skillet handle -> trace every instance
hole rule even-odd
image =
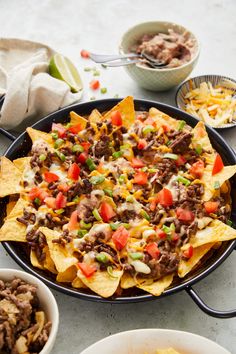
[[[206,304],[191,286],[189,287],[187,287],[186,291],[202,311],[211,316],[217,318],[229,318],[236,317],[236,310],[234,310],[222,311],[213,309]]]

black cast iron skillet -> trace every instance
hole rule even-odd
[[[52,274],[40,270],[33,267],[25,250],[25,246],[14,242],[3,242],[3,246],[14,260],[23,268],[36,276],[49,286],[66,294],[87,300],[110,303],[125,303],[138,302],[157,299],[159,298],[143,292],[137,293],[125,293],[121,296],[115,298],[105,299],[99,296],[80,289],[75,289],[66,284],[56,283],[55,278]],[[211,308],[205,304],[192,287],[196,283],[205,277],[218,267],[231,253],[234,249],[236,245],[236,240],[228,242],[223,242],[220,248],[214,251],[202,264],[185,278],[175,283],[159,297],[162,297],[176,293],[181,290],[185,290],[203,311],[212,316],[220,318],[225,318],[236,317],[236,310],[226,311],[219,311]],[[102,112],[108,110],[119,102],[121,99],[107,99],[103,100],[93,101],[79,104],[62,109],[51,114],[33,125],[34,128],[47,132],[51,130],[52,122],[66,122],[70,111],[73,110],[82,115],[87,115],[95,108]],[[191,126],[195,126],[198,121],[187,113],[183,112],[176,108],[160,103],[136,99],[134,108],[138,111],[147,111],[152,107],[156,107],[171,116],[178,119],[184,120]],[[6,151],[5,156],[12,160],[27,155],[31,148],[31,140],[25,132],[17,138],[2,129],[0,131],[14,141]],[[233,151],[230,147],[218,133],[211,128],[207,127],[208,134],[214,147],[221,155],[226,165],[236,164],[236,157]],[[3,222],[7,198],[4,198],[0,207],[0,222]],[[236,211],[236,203],[233,192],[234,186],[234,181],[232,180],[233,211]],[[232,219],[236,224],[236,214],[232,213]]]

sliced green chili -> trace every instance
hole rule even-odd
[[[78,230],[77,234],[79,238],[81,238],[86,234],[87,234],[88,231],[86,230],[84,230],[80,229],[82,230]]]
[[[90,171],[96,170],[97,167],[94,162],[91,158],[88,158],[86,161],[86,163]]]
[[[196,153],[199,155],[202,153],[202,147],[200,145],[196,145],[198,146],[195,148]]]
[[[182,176],[178,176],[177,179],[177,181],[187,186],[189,186],[191,183],[188,179]]]
[[[72,152],[78,152],[82,153],[84,150],[84,149],[81,145],[75,144],[77,145],[73,145],[72,150]]]
[[[85,223],[82,219],[80,222],[80,226],[82,229],[86,229],[87,230],[91,228],[92,227],[92,223]]]
[[[92,212],[93,216],[95,217],[97,221],[101,221],[102,219],[97,208],[95,208]]]
[[[149,215],[146,211],[142,209],[140,212],[140,215],[147,220],[150,221],[150,219],[151,219]]]
[[[66,159],[65,155],[59,151],[55,151],[57,155],[62,162],[64,162]]]
[[[104,189],[104,191],[103,189],[104,193],[110,197],[113,197],[113,191],[110,189]]]
[[[178,155],[176,154],[171,153],[167,153],[163,155],[163,158],[169,158],[167,159],[177,160],[178,159]]]
[[[135,252],[133,253],[129,253],[130,258],[132,258],[134,260],[139,260],[143,258],[143,253],[139,252]]]
[[[106,263],[110,260],[109,259],[106,254],[101,252],[102,253],[97,254],[96,256],[96,260],[101,263]]]
[[[184,121],[180,121],[177,129],[180,131],[182,131],[184,127],[186,124],[186,122]]]
[[[112,156],[112,157],[116,159],[122,156],[123,155],[123,151],[117,151],[113,153]]]
[[[64,142],[64,140],[60,138],[55,141],[54,148],[56,148],[56,149],[60,147]]]

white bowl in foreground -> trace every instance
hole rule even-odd
[[[138,329],[140,330],[135,330],[118,333],[114,335],[105,338],[92,345],[79,354],[96,354],[100,353],[105,354],[155,354],[158,349],[166,349],[171,347],[183,354],[231,354],[231,353],[214,342],[206,338],[191,333],[173,330],[163,329]]]
[[[44,311],[46,315],[48,320],[52,322],[52,326],[49,337],[47,342],[39,354],[49,354],[53,347],[57,334],[59,322],[59,313],[57,304],[55,299],[52,293],[49,289],[43,282],[32,275],[23,271],[18,270],[14,269],[9,269],[0,269],[0,280],[7,281],[11,280],[15,277],[19,278],[29,283],[37,286],[37,293],[39,300],[40,304],[40,308]]]

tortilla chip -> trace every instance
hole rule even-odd
[[[76,277],[72,282],[72,287],[77,288],[87,288],[87,286],[81,281],[79,277]]]
[[[127,273],[128,272],[124,273],[121,279],[120,285],[122,289],[127,289],[141,284],[150,285],[154,282],[153,281],[152,279],[143,278],[139,276],[135,278],[130,275],[131,274]]]
[[[85,129],[87,124],[88,120],[76,113],[77,112],[71,111],[70,114],[70,123],[71,125],[75,125],[80,124],[83,131]]]
[[[99,295],[105,298],[107,298],[113,295],[117,289],[119,285],[119,283],[123,273],[123,270],[113,270],[114,277],[112,277],[105,271],[98,271],[94,273],[91,277],[87,278],[85,276],[80,270],[78,270],[77,275],[87,287]]]
[[[22,172],[20,173],[23,173],[26,167],[31,165],[30,164],[31,157],[21,157],[23,158],[19,158],[13,161],[14,165]]]
[[[38,324],[38,328],[36,332],[33,337],[33,341],[32,339],[33,343],[38,337],[42,331],[45,323],[46,322],[45,313],[43,311],[39,311],[35,313],[35,315],[36,323]]]
[[[212,176],[212,165],[208,165],[205,169],[203,175],[201,179],[204,183],[205,184],[205,188],[203,198],[204,201],[209,201],[215,193],[216,191],[214,188],[215,182],[219,182],[219,186],[221,187],[224,183],[226,181],[230,179],[236,172],[236,165],[230,166],[226,166],[218,173]]]
[[[95,124],[102,121],[102,116],[100,112],[96,109],[94,109],[89,116],[89,122]]]
[[[138,288],[150,293],[151,294],[155,296],[160,296],[164,291],[166,289],[170,286],[173,280],[174,276],[174,274],[170,274],[156,281],[149,285],[144,284],[138,285],[137,286]]]
[[[216,219],[214,219],[205,229],[201,230],[198,230],[196,234],[192,236],[189,243],[184,245],[181,249],[184,250],[188,249],[190,243],[194,248],[213,242],[214,244],[215,242],[228,241],[236,238],[236,230],[220,221]]]
[[[58,273],[56,280],[58,282],[65,282],[72,283],[73,281],[77,276],[77,270],[76,266],[72,266],[69,268],[64,272],[62,272]]]
[[[5,219],[5,220],[11,218],[17,217],[21,217],[23,214],[23,210],[28,206],[28,202],[25,200],[21,198],[20,198],[16,201],[12,201],[7,204],[10,204],[9,209],[9,211],[11,207],[12,208],[10,212]],[[13,205],[14,202],[14,207]]]
[[[11,201],[7,204],[6,209],[7,217],[9,217],[16,204],[16,201]]]
[[[180,353],[176,351],[176,350],[172,348],[167,348],[169,349],[160,349],[156,351],[156,354],[180,354]]]
[[[133,97],[132,96],[128,96],[120,102],[109,111],[103,116],[103,119],[109,119],[111,115],[111,113],[115,111],[119,111],[121,113],[122,117],[123,126],[124,126],[128,129],[134,123],[135,119],[135,113]]]
[[[205,125],[202,121],[199,121],[192,131],[192,142],[193,148],[195,148],[200,145],[203,149],[209,152],[213,152],[213,149],[209,138],[206,130]]]
[[[34,129],[30,127],[29,126],[26,130],[30,137],[33,143],[38,140],[42,140],[46,142],[49,145],[53,147],[54,144],[53,141],[51,134],[47,133]]]
[[[35,267],[43,270],[44,268],[42,263],[40,263],[38,259],[35,251],[31,249],[30,256],[30,260],[32,265]]]
[[[179,121],[173,118],[161,111],[156,108],[152,107],[149,111],[149,117],[154,119],[155,121],[155,125],[158,129],[159,128],[164,125],[168,125],[170,127],[174,129],[177,129],[179,125]]]
[[[49,271],[54,274],[58,274],[57,269],[56,271],[55,265],[52,259],[49,251],[49,247],[47,246],[45,246],[43,250],[43,251],[45,254],[45,258],[43,263],[44,269],[48,270]]]
[[[14,218],[7,218],[0,230],[0,242],[5,241],[11,241],[26,242],[26,226],[16,220],[16,217],[12,217]]]
[[[192,257],[188,260],[181,260],[178,267],[178,274],[180,278],[182,278],[191,271],[194,267],[207,252],[216,244],[214,242],[212,243],[205,244],[194,249]]]
[[[22,174],[20,170],[16,167],[15,166],[12,161],[11,161],[7,158],[3,156],[2,156],[0,161],[1,161],[0,179],[1,183],[0,184],[0,197],[4,197],[8,195],[19,193],[21,189],[20,185],[21,177],[22,179]]]
[[[58,272],[65,272],[70,266],[75,265],[78,261],[76,257],[70,255],[66,249],[60,245],[52,242],[53,239],[57,239],[59,238],[61,234],[59,232],[49,229],[45,227],[40,227],[39,230],[40,231],[45,235],[49,249],[49,252],[52,259]]]

